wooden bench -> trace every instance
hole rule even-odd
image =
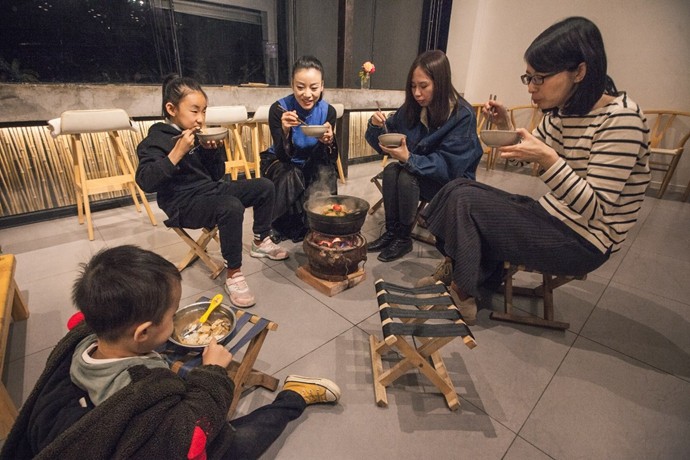
[[[13,254],[0,255],[0,375],[3,373],[10,322],[15,321],[26,320],[29,316],[28,308],[14,279],[16,260]],[[0,381],[0,439],[4,440],[18,415],[18,411],[9,395],[2,381]]]

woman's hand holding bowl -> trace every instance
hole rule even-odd
[[[379,146],[384,153],[401,162],[406,163],[410,157],[410,153],[407,147],[406,143],[406,139],[404,136],[399,147],[388,147],[380,143],[379,142]]]
[[[545,170],[551,167],[558,160],[558,154],[550,147],[540,140],[535,137],[524,128],[518,128],[517,131],[521,138],[519,143],[512,145],[498,148],[501,158],[520,161],[537,163]]]
[[[333,142],[333,140],[334,136],[332,127],[329,122],[325,122],[323,126],[327,126],[327,130],[322,136],[317,139],[324,144],[329,145]]]

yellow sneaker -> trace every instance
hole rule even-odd
[[[333,381],[323,378],[313,378],[296,375],[289,375],[285,380],[283,390],[289,390],[300,394],[307,404],[328,403],[335,403],[340,399],[341,393],[340,389]]]

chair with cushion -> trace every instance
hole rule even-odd
[[[239,171],[243,173],[247,179],[251,179],[249,164],[246,158],[242,138],[242,127],[248,120],[246,106],[215,106],[213,107],[208,107],[206,113],[206,124],[209,126],[220,126],[228,128],[228,136],[224,143],[227,157],[226,166],[226,174],[230,174],[233,180],[237,180]]]
[[[684,147],[690,136],[690,112],[683,112],[671,110],[645,110],[644,113],[651,128],[650,133],[650,154],[649,167],[654,171],[661,171],[663,175],[657,197],[662,198],[666,191],[684,151]]]
[[[136,130],[126,112],[121,109],[104,109],[100,110],[72,110],[63,112],[60,118],[48,121],[53,137],[60,135],[69,135],[74,167],[74,181],[79,223],[83,224],[85,215],[89,240],[94,240],[94,234],[89,197],[96,194],[124,190],[128,191],[135,205],[137,212],[142,212],[136,195],[139,194],[152,226],[157,224],[145,195],[135,182],[135,170],[118,132],[122,130]],[[102,145],[97,137],[84,136],[88,133],[107,133],[108,148]],[[89,146],[93,156],[87,157],[85,145]],[[87,173],[97,177],[90,179]]]
[[[251,144],[253,164],[249,167],[254,170],[254,177],[260,177],[260,153],[266,150],[271,144],[271,137],[268,126],[268,118],[270,105],[261,105],[256,110],[251,118],[247,120],[245,125],[249,126],[251,135]]]

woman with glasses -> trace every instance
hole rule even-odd
[[[307,232],[307,228],[302,207],[309,195],[314,193],[337,194],[337,180],[336,163],[338,154],[333,131],[337,117],[335,108],[323,100],[324,80],[324,70],[320,61],[312,56],[303,56],[296,61],[292,70],[292,94],[277,101],[270,107],[268,121],[273,143],[267,152],[262,153],[262,175],[274,182],[276,189],[276,199],[273,224],[274,238],[279,240],[290,239],[294,242],[302,241]],[[319,138],[306,135],[301,128],[304,124],[313,125],[326,125],[326,130]]]
[[[602,265],[621,245],[637,218],[650,177],[648,162],[648,129],[642,110],[623,92],[618,92],[607,74],[607,60],[601,35],[595,24],[583,17],[571,17],[549,27],[534,40],[525,53],[526,73],[520,77],[531,96],[532,102],[544,112],[544,117],[533,133],[518,128],[521,141],[517,144],[498,149],[502,158],[537,163],[541,169],[539,178],[550,190],[539,200],[512,194],[476,182],[459,179],[450,183],[441,190],[424,213],[430,230],[437,238],[439,249],[453,260],[452,291],[471,320],[476,316],[476,297],[480,295],[480,287],[496,288],[500,285],[504,260],[555,275],[583,275]],[[513,129],[506,109],[500,102],[488,101],[484,108],[485,113],[491,113],[498,129]]]
[[[396,160],[387,165],[383,172],[383,195],[385,215],[385,232],[377,239],[368,244],[368,251],[379,251],[378,260],[388,262],[401,258],[412,250],[411,234],[420,198],[429,200],[450,180],[461,177],[473,180],[482,154],[481,146],[476,133],[476,120],[471,105],[462,98],[452,85],[450,64],[445,54],[437,49],[420,54],[411,65],[407,79],[405,103],[390,117],[386,117],[379,109],[370,119],[365,136],[366,140],[375,150]],[[386,132],[404,133],[406,137],[399,147],[386,147],[379,143],[378,136]]]

